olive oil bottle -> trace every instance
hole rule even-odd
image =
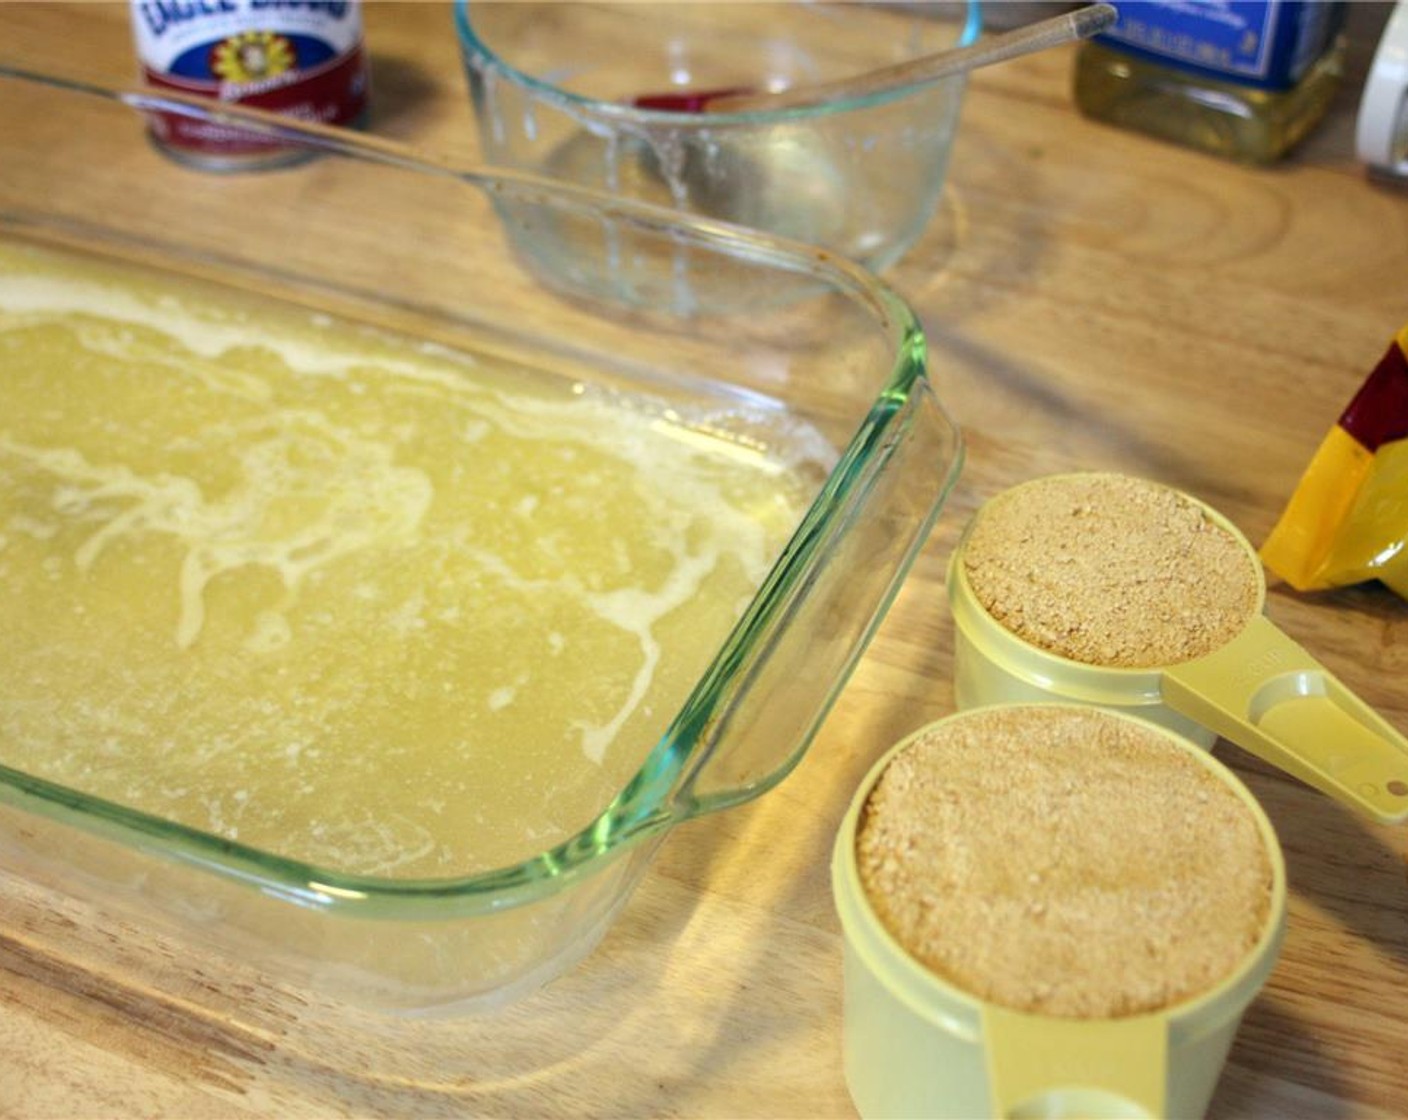
[[[1271,163],[1293,148],[1323,116],[1338,86],[1341,71],[1343,3],[1318,0],[1219,3],[1211,0],[1123,0],[1116,24],[1107,32],[1083,44],[1077,54],[1074,85],[1075,103],[1085,115],[1231,159],[1252,163]]]

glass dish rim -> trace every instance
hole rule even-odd
[[[561,110],[586,114],[613,124],[666,128],[687,132],[733,125],[764,125],[780,121],[797,121],[818,118],[899,100],[934,82],[916,82],[857,96],[831,99],[817,104],[727,112],[692,113],[638,107],[627,103],[602,100],[573,93],[519,70],[491,49],[474,30],[468,12],[475,0],[454,0],[453,10],[457,35],[466,63],[522,87]],[[967,12],[954,47],[971,45],[980,36],[982,25],[982,0],[961,0]]]
[[[346,872],[290,858],[147,813],[0,765],[0,803],[256,887],[264,894],[313,908],[378,918],[465,916],[532,902],[557,892],[643,841],[690,817],[750,800],[780,782],[806,751],[797,750],[765,778],[731,799],[683,803],[680,798],[703,760],[697,746],[737,671],[732,667],[778,616],[825,558],[841,520],[835,514],[865,496],[872,484],[877,453],[926,394],[950,430],[955,445],[932,517],[955,482],[962,459],[961,436],[928,378],[926,336],[912,308],[887,282],[837,254],[728,223],[694,216],[509,169],[478,167],[430,157],[397,143],[325,126],[148,90],[121,90],[80,79],[38,73],[0,62],[0,78],[123,103],[139,112],[162,111],[220,121],[352,159],[454,178],[492,198],[518,196],[591,210],[693,242],[713,252],[824,278],[832,291],[864,305],[892,347],[891,369],[877,380],[866,414],[741,617],[643,762],[599,815],[576,834],[519,863],[464,875],[435,878],[403,878]],[[218,265],[251,276],[266,270],[98,226],[78,227],[39,211],[0,211],[0,228],[63,230],[90,249],[127,243],[167,264]],[[349,295],[351,290],[307,275],[279,276]]]

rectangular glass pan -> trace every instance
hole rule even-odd
[[[448,166],[366,137],[28,74],[0,65],[0,313],[19,334],[52,331],[82,359],[42,377],[0,364],[0,531],[28,544],[0,557],[42,593],[9,596],[13,633],[94,635],[62,612],[117,611],[82,679],[127,681],[120,670],[166,662],[165,728],[85,735],[83,682],[61,678],[63,750],[26,747],[39,680],[13,658],[0,681],[0,859],[10,899],[0,921],[47,958],[158,990],[170,986],[132,945],[146,937],[289,994],[328,1027],[332,1007],[425,1016],[498,1007],[547,981],[592,949],[673,824],[762,794],[800,759],[940,510],[960,464],[960,440],[928,381],[923,334],[902,300],[865,272],[804,247],[507,173]],[[612,514],[613,490],[587,488],[588,471],[559,470],[540,493],[523,489],[541,459],[614,442],[585,438],[473,457],[486,427],[518,433],[549,412],[558,433],[598,416],[583,401],[628,425],[632,448],[660,436],[688,463],[744,462],[792,489],[778,533],[760,534],[751,590],[664,638],[672,613],[637,609],[676,569],[645,590],[575,568],[577,549],[602,552],[629,576],[633,536],[646,514],[695,542],[734,483],[712,488],[650,461],[641,473],[670,493]],[[436,586],[455,579],[480,551],[476,535],[559,500],[591,508],[482,559],[481,583],[554,557],[508,607],[464,592],[431,620],[475,657],[416,659],[413,640],[427,613],[376,613],[360,632],[340,629],[388,564],[419,553],[370,549],[371,576],[321,605],[329,639],[299,648],[312,623],[298,600],[313,579],[272,565],[258,548],[289,535],[299,566],[345,571],[345,549],[297,536],[308,508],[363,542],[389,477],[409,480],[424,515],[447,509]],[[592,687],[611,718],[563,716],[538,739],[526,723],[503,750],[540,759],[499,779],[474,765],[477,721],[512,705],[520,679],[483,683],[516,631],[537,631],[550,650],[572,643],[534,612],[556,580],[588,596],[597,619],[628,633],[627,663],[542,694]],[[244,788],[276,765],[290,765],[288,781],[266,783],[305,825],[327,803],[396,789],[395,822],[354,817],[343,833],[420,843],[433,816],[463,848],[439,864],[367,857],[357,843],[322,850],[272,826],[252,835],[239,824],[265,792]],[[315,150],[319,157],[277,174],[215,177],[171,163],[144,142],[141,111],[157,107],[219,118]],[[396,697],[379,723],[358,709],[322,742],[283,736],[305,694],[278,708],[282,675],[338,680],[340,703]],[[608,785],[579,807],[508,837],[491,808],[513,798],[532,808],[562,796],[560,766],[606,752],[619,761]],[[218,496],[272,438],[281,490],[233,544],[227,521],[192,537]],[[140,610],[162,598],[160,581],[98,595],[101,566],[142,545],[196,591],[147,628]],[[542,274],[514,255],[504,222],[575,229],[576,266]],[[198,657],[222,624],[202,596],[246,577],[252,589],[223,616],[240,636],[217,666]],[[126,758],[155,791],[187,795],[180,811],[89,785]],[[61,277],[59,303],[34,297],[35,276],[65,254],[79,254],[82,297]],[[637,686],[667,661],[685,677],[648,712]],[[321,753],[345,759],[328,777],[303,782],[298,762]],[[724,311],[715,294],[766,293],[749,314]],[[507,490],[475,506],[480,474],[498,472]],[[269,731],[252,731],[247,712],[262,698],[274,703]],[[371,448],[325,437],[329,424],[376,437]],[[491,410],[460,415],[467,380]],[[224,398],[255,401],[237,420],[217,414]],[[65,781],[58,759],[84,759],[83,780]],[[425,435],[452,412],[462,437]],[[236,789],[209,759],[240,762]],[[728,537],[752,522],[731,509]],[[154,489],[185,498],[145,506]],[[41,570],[70,591],[50,595]],[[612,643],[597,629],[591,654]]]

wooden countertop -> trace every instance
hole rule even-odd
[[[936,384],[965,431],[969,457],[957,492],[876,639],[798,770],[757,803],[685,825],[669,838],[601,947],[577,969],[470,1036],[483,1053],[476,1075],[404,1080],[342,1073],[270,1048],[243,1046],[182,1003],[118,993],[99,977],[67,973],[0,935],[0,1117],[145,1117],[550,1115],[853,1116],[840,1069],[840,941],[826,874],[832,832],[859,777],[887,744],[953,708],[943,569],[959,528],[981,500],[1024,478],[1071,468],[1111,468],[1162,480],[1211,501],[1258,543],[1270,529],[1314,448],[1408,315],[1408,191],[1372,183],[1353,157],[1353,114],[1386,5],[1352,4],[1350,72],[1328,120],[1289,162],[1263,171],[1232,165],[1081,119],[1070,104],[1071,51],[1057,51],[982,72],[971,84],[942,209],[921,244],[889,276],[919,310],[932,337]],[[1404,829],[1373,826],[1225,743],[1217,748],[1265,805],[1285,845],[1291,892],[1289,932],[1277,971],[1245,1019],[1211,1109],[1213,1117],[1408,1115],[1408,884]],[[474,127],[446,8],[428,3],[372,3],[367,12],[378,133],[474,158]],[[1307,597],[1273,586],[1269,614],[1398,727],[1408,732],[1408,605],[1376,585]],[[6,53],[126,81],[133,65],[124,7],[90,4],[0,6]],[[199,979],[226,1000],[241,999],[214,975]]]

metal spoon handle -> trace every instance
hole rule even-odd
[[[1117,17],[1116,7],[1107,3],[1096,3],[1024,26],[987,37],[971,45],[873,70],[864,74],[830,82],[794,87],[776,92],[725,94],[709,98],[705,109],[710,113],[739,113],[800,107],[827,101],[857,98],[906,86],[922,84],[1096,34],[1111,26]]]

